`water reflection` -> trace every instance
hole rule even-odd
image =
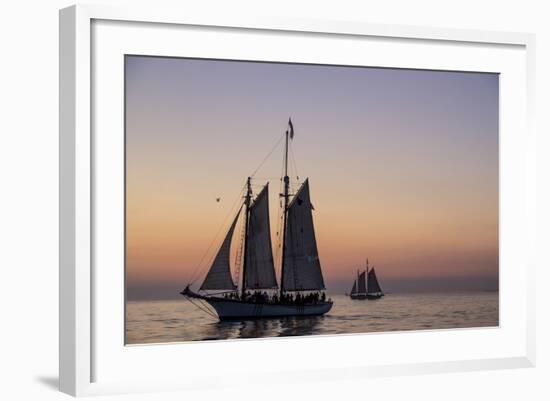
[[[302,317],[294,317],[286,318],[281,320],[281,330],[279,336],[295,336],[306,335],[319,334],[320,330],[319,329],[321,325],[325,318],[324,316],[306,316]]]
[[[231,321],[213,322],[207,325],[204,331],[205,339],[249,338],[273,337],[278,336],[297,336],[304,335],[319,334],[321,325],[324,317],[319,316],[317,317],[297,317],[258,319],[239,321]]]
[[[482,292],[458,294],[392,294],[376,301],[353,301],[344,296],[332,296],[335,303],[333,308],[326,316],[308,317],[296,317],[219,322],[183,300],[129,302],[127,306],[127,318],[126,327],[127,343],[132,344],[246,338],[297,336],[323,334],[359,333],[386,331],[498,326],[498,292]]]

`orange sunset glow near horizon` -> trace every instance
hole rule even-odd
[[[295,131],[290,153],[292,190],[309,177],[318,250],[328,294],[348,292],[358,269],[364,268],[366,258],[376,268],[379,281],[386,291],[432,291],[497,290],[499,263],[498,74],[434,71],[126,56],[126,293],[132,299],[174,297],[192,279],[199,285],[239,206],[245,181],[253,174],[254,195],[269,181],[271,226],[274,256],[279,263],[277,234],[279,229],[281,172],[284,144],[281,140],[291,116]],[[238,226],[233,244],[235,254],[241,230]]]

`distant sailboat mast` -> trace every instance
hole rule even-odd
[[[366,276],[367,286],[368,288],[368,284],[369,274],[368,276],[369,271],[369,267],[368,258],[366,260]]]

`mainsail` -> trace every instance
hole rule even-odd
[[[250,208],[247,242],[247,246],[245,284],[245,289],[264,289],[277,288],[277,284],[274,266],[270,232],[268,184],[266,184]]]
[[[382,293],[382,291],[377,279],[374,268],[372,268],[368,273],[368,291],[366,291],[370,294],[375,293]]]
[[[358,293],[364,294],[367,292],[366,289],[366,272],[362,272],[359,276],[358,281]]]
[[[283,288],[285,291],[308,290],[318,290],[325,289],[318,253],[314,230],[312,212],[312,206],[310,200],[309,184],[307,178],[296,194],[288,208],[287,215],[287,223],[284,241],[283,276]]]
[[[229,229],[223,242],[200,288],[202,290],[235,290],[236,288],[231,276],[230,265],[230,252],[232,239],[236,224],[240,213],[240,208],[232,224]]]

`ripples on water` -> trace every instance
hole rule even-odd
[[[327,315],[319,317],[301,317],[229,322],[220,322],[196,308],[183,298],[176,300],[148,301],[128,301],[127,306],[126,335],[128,344],[134,344],[248,338],[309,335],[377,332],[401,330],[413,330],[499,326],[498,292],[472,292],[468,293],[436,294],[389,294],[379,300],[369,301],[354,300],[342,295],[333,296],[334,306]]]

